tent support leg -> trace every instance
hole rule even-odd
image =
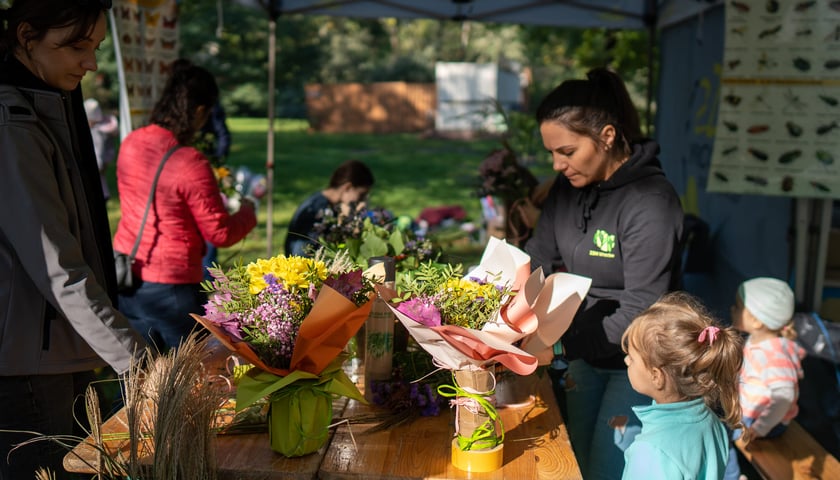
[[[268,94],[268,121],[267,144],[266,173],[268,202],[267,203],[266,233],[267,251],[267,257],[274,256],[273,247],[273,209],[274,197],[273,193],[274,177],[275,127],[274,129],[275,115],[275,80],[276,58],[276,17],[272,16],[269,22]]]

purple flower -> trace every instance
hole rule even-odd
[[[353,301],[355,294],[363,288],[362,279],[363,281],[363,275],[361,270],[354,270],[349,272],[343,273],[336,277],[330,277],[325,280],[324,284],[332,288],[349,300]]]
[[[242,340],[240,329],[241,320],[239,314],[225,312],[222,307],[227,303],[231,301],[232,297],[230,293],[213,294],[209,301],[204,305],[205,309],[205,318],[206,318],[221,328],[237,340]]]
[[[397,305],[397,310],[421,324],[432,327],[441,325],[441,316],[439,311],[436,306],[419,298],[414,298],[409,300],[402,302]]]

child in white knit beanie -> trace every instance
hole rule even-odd
[[[740,375],[740,400],[744,424],[748,430],[744,438],[747,442],[754,438],[772,438],[782,434],[789,423],[798,413],[798,382],[803,376],[801,361],[806,352],[796,344],[792,323],[794,312],[794,293],[786,282],[774,278],[760,277],[745,281],[739,286],[734,305],[731,309],[732,326],[748,335],[744,348],[744,362]],[[735,453],[733,447],[725,479],[738,478],[738,473],[732,475],[732,468],[737,467],[737,458],[733,467],[732,462]]]

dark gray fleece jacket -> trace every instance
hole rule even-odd
[[[583,358],[596,367],[623,368],[623,355],[619,346],[621,336],[633,318],[665,293],[678,287],[680,258],[679,244],[682,233],[683,214],[678,196],[665,176],[657,156],[660,147],[652,139],[634,145],[630,159],[615,172],[609,180],[580,189],[573,187],[563,175],[558,176],[545,202],[536,229],[524,249],[531,256],[532,268],[542,267],[546,274],[562,269],[592,279],[592,285],[571,326],[561,339],[567,359]]]

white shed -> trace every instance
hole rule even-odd
[[[496,132],[505,130],[504,123],[497,111],[496,102],[507,111],[521,107],[521,91],[519,74],[495,64],[482,64],[459,62],[438,62],[435,69],[436,79],[437,105],[435,120],[435,129],[440,132],[462,132],[485,131]]]

